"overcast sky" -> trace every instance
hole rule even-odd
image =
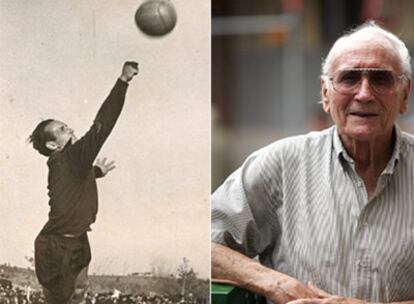
[[[124,60],[137,60],[140,64],[140,75],[130,83],[125,106],[117,125],[99,155],[116,161],[116,169],[98,181],[99,197],[99,212],[90,236],[93,257],[89,273],[124,274],[149,270],[155,263],[174,271],[184,256],[202,277],[209,276],[209,193],[210,41],[210,1],[184,0],[173,0],[178,16],[178,22],[173,32],[161,38],[149,38],[137,30],[134,21],[134,14],[141,1],[131,0],[60,1],[2,0],[0,4],[0,210],[0,263],[6,262],[19,266],[29,266],[24,257],[33,255],[33,240],[47,220],[48,207],[46,158],[37,153],[25,140],[41,119],[54,118],[66,122],[80,136],[88,129],[99,107],[120,74]]]

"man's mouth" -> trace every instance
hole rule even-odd
[[[349,115],[360,117],[367,118],[374,117],[378,116],[378,114],[369,112],[362,112],[356,111],[354,112],[350,112]]]

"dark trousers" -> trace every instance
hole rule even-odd
[[[80,297],[80,289],[86,289],[89,284],[87,277],[87,271],[91,256],[89,242],[86,233],[80,236],[74,237],[66,237],[55,234],[50,234],[40,233],[35,241],[35,266],[36,274],[45,291],[45,295],[49,304],[62,304],[71,303],[72,299],[75,300]]]

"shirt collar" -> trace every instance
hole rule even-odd
[[[52,152],[50,156],[49,155],[49,160],[55,159],[54,158],[55,156],[59,154],[59,152],[63,152],[65,150],[70,146],[72,145],[72,139],[70,139],[65,145],[63,149],[59,151],[56,151]]]
[[[401,130],[399,126],[395,123],[394,129],[394,133],[395,143],[393,152],[391,157],[388,163],[383,172],[383,174],[392,174],[399,160],[401,143]],[[341,156],[344,160],[351,164],[354,164],[354,160],[348,154],[343,145],[338,132],[337,127],[333,127],[333,146],[335,153],[340,160]]]
[[[394,137],[395,141],[394,150],[392,154],[391,158],[383,172],[383,173],[387,174],[391,174],[394,172],[395,168],[398,163],[400,155],[401,143],[401,130],[397,124],[395,124],[394,129]]]
[[[342,157],[344,159],[348,162],[352,164],[354,163],[353,159],[350,157],[343,146],[343,145],[339,136],[339,135],[336,125],[333,129],[333,144],[334,150],[339,160]]]

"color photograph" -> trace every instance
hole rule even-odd
[[[271,303],[309,304],[334,303],[401,303],[414,300],[414,193],[414,109],[412,89],[412,56],[414,48],[413,22],[414,2],[407,0],[313,0],[238,1],[212,0],[212,195],[211,199],[212,277],[212,304],[226,303],[235,304],[245,299],[248,304]]]

